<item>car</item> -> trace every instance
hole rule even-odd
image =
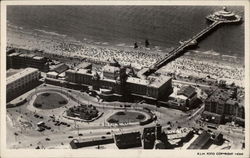
[[[50,138],[47,138],[44,140],[49,141],[50,141]]]
[[[110,132],[108,132],[105,134],[109,135],[112,133]]]
[[[68,90],[68,92],[73,92],[70,90]]]
[[[45,130],[45,128],[39,128],[37,131],[41,132]]]
[[[68,138],[73,138],[73,136],[68,136]]]
[[[44,128],[47,128],[45,129],[50,130],[51,128],[52,127],[44,126]]]
[[[64,122],[61,122],[62,125],[68,125]]]
[[[68,127],[70,127],[69,123],[67,126]]]
[[[78,136],[83,136],[83,134],[79,133]]]
[[[107,137],[103,136],[100,138],[104,139]]]

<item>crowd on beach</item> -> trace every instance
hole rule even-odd
[[[104,45],[88,44],[77,41],[64,39],[63,40],[57,37],[52,36],[50,37],[36,35],[16,33],[8,35],[8,44],[13,44],[22,48],[31,49],[39,49],[44,51],[44,52],[67,57],[70,58],[70,57],[86,59],[86,61],[90,61],[96,63],[101,62],[105,63],[113,60],[114,59],[123,65],[130,65],[137,69],[140,69],[144,67],[149,67],[159,60],[164,57],[165,53],[164,52],[160,52],[138,48],[139,49],[120,47],[113,47]],[[168,71],[173,73],[185,75],[190,75],[200,77],[204,77],[209,76],[216,79],[221,78],[231,80],[237,82],[241,82],[244,78],[244,66],[233,67],[235,66],[224,65],[220,63],[215,63],[206,61],[206,59],[202,60],[197,60],[183,56],[176,59],[168,64],[162,68],[164,72]]]
[[[178,75],[187,76],[199,77],[199,78],[203,77],[204,78],[208,77],[208,76],[215,79],[223,79],[229,82],[233,82],[238,85],[242,85],[243,84],[244,76],[244,68],[239,66],[234,66],[234,67],[217,63],[214,63],[203,60],[204,61],[189,58],[181,57],[166,65],[162,71],[167,72],[174,73]]]
[[[89,58],[93,61],[108,62],[113,60],[114,59],[123,65],[130,65],[130,64],[134,67],[138,69],[140,69],[143,67],[149,67],[162,57],[157,53],[151,53],[138,49],[138,50],[131,48],[133,49],[121,49],[104,47],[96,46],[76,45],[68,44],[64,44],[59,47],[57,47],[57,49],[61,49],[65,52],[65,51],[69,53],[65,53],[67,54],[72,56],[76,56],[80,58]]]
[[[32,36],[22,35],[12,41],[8,40],[8,43],[12,43],[13,47],[17,45],[22,48],[27,49],[34,49],[42,50],[47,53],[69,57],[85,58],[90,61],[97,62],[108,62],[114,59],[123,65],[130,65],[137,69],[141,69],[143,67],[149,67],[153,64],[158,60],[163,57],[162,53],[155,51],[151,51],[143,49],[137,48],[139,49],[127,48],[120,48],[104,46],[88,44],[83,44],[83,43],[57,39],[49,38],[44,38],[41,36],[42,39]]]

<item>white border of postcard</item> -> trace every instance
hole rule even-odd
[[[250,157],[249,150],[249,98],[249,81],[250,81],[249,77],[250,73],[249,68],[249,42],[250,44],[249,37],[249,0],[242,1],[238,0],[232,1],[225,1],[221,0],[213,1],[204,0],[202,1],[198,0],[194,1],[55,1],[51,1],[2,1],[1,4],[1,61],[1,85],[1,125],[1,157],[23,157],[27,158],[42,157],[85,157],[89,158],[100,157],[105,157],[109,158],[114,157],[121,157],[125,158],[130,157],[146,157],[150,158],[167,157],[209,157],[233,157],[231,158],[243,157],[245,158]],[[230,5],[237,6],[244,6],[245,10],[245,22],[244,20],[245,29],[245,88],[246,93],[245,100],[245,108],[246,118],[245,116],[246,124],[245,128],[246,136],[246,145],[244,150],[111,150],[107,149],[103,150],[88,150],[90,149],[75,150],[67,149],[69,150],[61,149],[30,150],[24,149],[6,149],[6,98],[5,100],[6,93],[6,88],[2,85],[6,85],[6,43],[6,5],[179,5],[183,6],[188,5],[197,5],[204,6],[208,5],[225,6],[223,5],[230,6]],[[199,153],[205,153],[205,155],[199,156]],[[237,155],[237,153],[241,153],[244,155]]]

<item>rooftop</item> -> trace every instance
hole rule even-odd
[[[86,62],[82,62],[75,67],[77,68],[85,69],[92,65],[93,64]]]
[[[16,53],[12,53],[7,56],[17,56],[21,54],[22,53],[20,53],[14,52]]]
[[[137,147],[138,146],[141,146],[141,136],[140,132],[130,132],[132,133],[127,133],[119,134],[115,135],[116,144],[118,144],[118,146],[121,146],[134,147],[135,143]],[[131,146],[130,145],[131,143]]]
[[[48,75],[52,75],[57,76],[59,74],[57,72],[53,71],[46,73]]]
[[[34,72],[38,71],[38,69],[34,68],[27,68],[22,71],[11,76],[7,78],[7,85],[21,78],[25,77],[25,76]]]
[[[65,72],[77,73],[78,74],[87,74],[91,75],[91,72],[90,74],[88,69],[83,69],[79,68],[81,69],[69,69]]]
[[[205,130],[201,135],[200,134],[196,140],[195,138],[195,141],[191,143],[189,147],[187,148],[190,149],[202,149],[205,145],[206,147],[206,145],[210,140],[211,135],[207,132]]]
[[[189,98],[196,94],[196,91],[194,87],[190,86],[183,86],[185,87],[181,87],[181,88],[177,93],[177,95],[183,95]]]
[[[23,57],[31,58],[35,56],[34,54],[22,54],[18,56]]]
[[[171,80],[171,77],[160,75],[162,76],[155,77],[151,76],[153,77],[149,76],[148,79],[151,80],[150,86],[153,87],[157,88],[162,86],[164,84],[170,80]]]
[[[89,142],[102,140],[107,139],[112,139],[112,136],[105,136],[105,138],[99,137],[88,138],[82,139],[73,139],[72,142],[77,143]]]
[[[221,104],[224,104],[229,98],[230,100],[230,98],[232,91],[233,90],[218,89],[213,93],[212,94],[209,98],[208,97],[206,101],[209,102],[217,102]]]
[[[137,84],[144,85],[148,85],[149,83],[149,81],[144,79],[137,78],[133,77],[128,77],[127,80],[127,82]]]
[[[114,66],[106,65],[103,67],[103,72],[114,73],[115,73],[115,72],[120,70],[120,68]]]
[[[148,86],[158,88],[162,86],[164,84],[171,79],[171,77],[165,76],[153,77],[155,76],[150,76],[146,79],[142,79],[134,77],[128,77],[127,82],[137,84]]]
[[[69,68],[66,64],[62,63],[57,65],[51,70],[54,71],[60,74],[61,73],[65,71]]]
[[[44,59],[44,57],[40,56],[36,56],[34,57],[33,58],[33,59],[38,60]]]

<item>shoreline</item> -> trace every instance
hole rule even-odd
[[[22,48],[30,50],[42,50],[46,53],[62,56],[69,58],[76,58],[96,63],[108,63],[114,59],[123,65],[130,65],[136,69],[141,69],[144,67],[149,67],[157,61],[164,57],[172,48],[170,48],[165,51],[160,51],[154,48],[149,49],[145,48],[134,49],[126,45],[111,45],[105,42],[96,42],[85,39],[85,42],[78,41],[71,37],[54,33],[37,30],[31,32],[17,27],[10,26],[7,30],[7,45],[13,47]],[[183,54],[182,56],[171,62],[159,70],[159,72],[166,72],[161,69],[166,69],[171,70],[170,72],[182,73],[186,75],[188,74],[200,76],[200,74],[210,76],[216,78],[224,78],[221,72],[225,72],[225,79],[233,81],[233,80],[237,80],[237,85],[244,85],[244,63],[244,57],[236,57],[220,54],[212,50],[208,51],[204,51],[190,50]],[[206,69],[208,65],[210,68],[203,72],[202,67]],[[186,64],[182,66],[182,62]]]

